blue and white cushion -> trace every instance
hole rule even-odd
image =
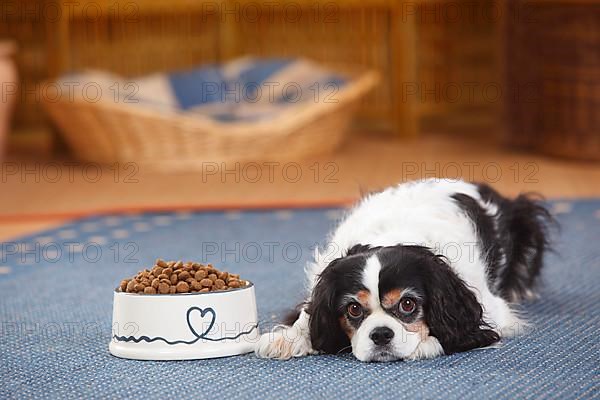
[[[81,87],[91,84],[102,88],[103,95],[110,100],[134,104],[156,110],[167,110],[202,116],[221,122],[244,122],[268,120],[295,106],[324,102],[337,102],[338,91],[347,83],[346,78],[315,63],[304,59],[263,59],[244,57],[222,65],[206,65],[186,71],[167,73],[160,73],[128,79],[102,72],[92,71],[64,77],[62,82],[77,82]]]

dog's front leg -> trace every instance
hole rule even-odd
[[[257,343],[255,351],[256,355],[263,358],[272,358],[284,360],[316,353],[312,348],[311,344],[309,328],[309,316],[304,309],[300,313],[298,319],[290,326],[278,326],[270,332],[262,335]]]

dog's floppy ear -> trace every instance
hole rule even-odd
[[[333,261],[329,265],[321,274],[313,290],[311,299],[308,305],[307,311],[310,317],[309,327],[312,347],[316,350],[331,354],[335,354],[346,347],[350,346],[350,341],[342,329],[337,316],[336,298],[337,295],[333,267],[339,259]]]
[[[483,310],[475,295],[467,288],[465,284],[451,269],[442,257],[435,256],[427,269],[426,284],[427,298],[425,306],[425,316],[431,335],[438,339],[446,354],[450,354],[488,346],[496,342],[500,339],[499,335],[488,326],[482,319]]]

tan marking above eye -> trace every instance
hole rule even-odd
[[[390,308],[399,302],[402,296],[403,290],[404,289],[397,288],[389,291],[384,295],[382,300],[381,302],[383,307],[386,308]]]
[[[357,294],[357,299],[361,304],[364,308],[369,308],[369,305],[370,291],[366,290],[360,290]]]

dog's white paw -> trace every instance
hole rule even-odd
[[[261,335],[255,349],[256,355],[263,358],[271,358],[285,360],[295,357],[299,357],[316,353],[311,346],[310,338],[307,332],[301,329],[296,325],[289,327],[280,327],[268,333]]]
[[[433,358],[444,354],[443,348],[436,337],[428,336],[425,340],[420,343],[415,350],[406,360],[415,360]]]
[[[299,357],[318,353],[312,347],[310,338],[309,325],[309,316],[303,309],[292,326],[281,326],[275,327],[271,332],[261,335],[255,348],[255,352],[258,357],[285,360],[295,357]]]

